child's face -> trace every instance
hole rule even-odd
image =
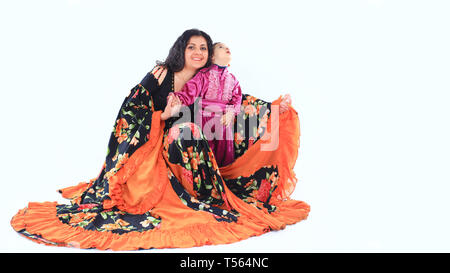
[[[231,53],[228,46],[226,44],[222,43],[219,43],[215,45],[213,55],[212,61],[216,64],[223,66],[228,66],[231,60]]]

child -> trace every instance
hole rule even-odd
[[[230,73],[227,68],[230,64],[231,58],[231,54],[229,48],[223,43],[214,43],[213,48],[212,65],[199,71],[193,78],[186,83],[182,90],[172,93],[169,97],[174,95],[178,97],[183,105],[191,105],[199,96],[201,99],[201,107],[200,112],[202,123],[201,128],[207,139],[219,167],[231,164],[234,160],[234,154],[233,125],[234,117],[239,114],[242,100],[242,95],[240,86],[235,76]],[[220,128],[215,128],[219,124]]]

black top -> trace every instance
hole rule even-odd
[[[146,89],[150,91],[154,106],[155,111],[164,110],[167,104],[167,98],[170,92],[174,91],[172,86],[174,73],[168,68],[166,75],[160,86],[158,81],[150,71],[142,80],[140,84]]]

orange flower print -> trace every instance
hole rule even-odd
[[[122,134],[117,138],[117,142],[120,144],[128,138],[128,135],[126,134]]]
[[[198,126],[194,123],[190,123],[189,126],[193,135],[193,136],[195,139],[199,139],[200,137],[200,131]]]
[[[264,202],[268,199],[270,192],[271,185],[267,179],[265,179],[261,181],[261,184],[257,194],[256,197],[259,201]]]
[[[128,153],[124,153],[126,154],[120,155],[118,156],[118,160],[115,167],[117,170],[128,161],[129,157],[128,158]]]
[[[129,223],[122,219],[119,219],[114,222],[122,227],[124,227],[130,225]]]
[[[212,162],[213,167],[215,170],[219,170],[218,163],[217,165],[216,159],[213,159]]]
[[[189,157],[191,157],[192,159],[193,155],[193,146],[189,146],[187,149]]]
[[[118,150],[114,156],[113,155],[112,161],[116,161],[119,154],[118,152]]]
[[[215,158],[214,154],[210,151],[208,151],[209,160],[211,161],[214,157]]]
[[[105,224],[101,226],[101,230],[102,229],[109,231],[117,229],[118,229],[121,227],[117,224]]]
[[[164,143],[164,150],[167,151],[169,146],[168,138],[166,137],[165,136]],[[148,138],[149,140],[149,137]]]
[[[234,137],[235,141],[236,144],[239,145],[241,144],[244,139],[239,132],[236,132]]]
[[[79,214],[74,214],[71,218],[69,222],[69,224],[74,225],[79,223],[83,221],[84,220],[83,217],[82,213],[77,213]]]
[[[182,173],[183,175],[183,176],[189,184],[192,189],[193,187],[193,177],[192,172],[184,168],[183,169]]]
[[[80,204],[77,210],[90,209],[98,206],[98,204],[93,204],[93,203],[91,204]]]
[[[245,202],[252,204],[255,204],[256,203],[256,199],[252,197],[247,197],[246,199],[245,197]]]
[[[271,174],[269,178],[269,181],[273,182],[271,183],[277,182],[279,177],[277,176],[275,172],[271,173]]]
[[[128,124],[125,118],[121,118],[117,120],[116,130],[115,132],[115,136],[117,137],[121,135],[121,131],[128,128]]]
[[[136,90],[135,94],[131,97],[133,98],[136,98],[137,94],[138,96],[139,90]]]
[[[223,201],[224,199],[224,202],[226,205],[229,211],[230,209],[231,211],[231,207],[226,196],[227,195],[223,193],[221,194]]]
[[[191,166],[193,170],[198,170],[198,160],[196,158],[192,158],[191,161]]]
[[[104,188],[99,188],[96,193],[96,197],[100,197],[99,198],[103,197],[104,193]]]
[[[247,183],[246,184],[244,187],[245,188],[247,188],[254,183],[254,179],[252,179]]]
[[[218,170],[219,168],[216,161],[214,154],[210,151],[208,151],[208,154],[214,170]]]
[[[72,204],[79,204],[81,201],[81,194],[80,196],[73,198],[71,201]]]
[[[172,127],[169,131],[168,139],[168,143],[170,144],[176,139],[177,139],[180,133],[179,128],[177,127]]]
[[[93,218],[97,216],[97,213],[86,213],[86,218],[89,219]]]
[[[262,118],[260,122],[259,128],[260,127],[267,127],[268,116],[266,113]]]
[[[111,170],[104,174],[106,175],[104,177],[108,179],[112,177],[114,174],[115,176],[115,172],[116,170],[117,169],[113,168]]]
[[[250,148],[253,144],[255,139],[253,138],[255,137],[250,137],[249,140],[248,148]]]
[[[202,174],[203,176],[202,177],[206,179],[206,175],[204,169],[202,169]]]
[[[188,153],[186,152],[182,152],[183,159],[183,163],[185,163],[185,164],[189,162],[189,160]]]
[[[216,199],[220,199],[221,197],[218,193],[216,189],[214,187],[211,191],[211,196]]]
[[[94,213],[85,213],[79,212],[81,213],[72,214],[72,218],[70,219],[69,224],[74,225],[75,225],[83,221],[88,220],[93,218],[98,214]]]
[[[200,179],[200,175],[197,175],[194,179],[193,183],[194,181],[197,185],[198,184],[201,178]]]
[[[248,105],[244,108],[245,114],[246,114],[250,116],[253,116],[256,112],[256,108],[252,105]]]

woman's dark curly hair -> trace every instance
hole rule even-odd
[[[213,52],[213,47],[211,38],[208,34],[200,30],[196,29],[189,29],[184,32],[175,42],[171,48],[167,57],[164,62],[157,61],[157,65],[162,65],[169,68],[174,72],[180,71],[184,68],[185,62],[185,50],[189,41],[192,36],[200,36],[204,37],[207,42],[208,52],[208,59],[205,66],[206,67],[210,66],[212,62],[211,60]]]

